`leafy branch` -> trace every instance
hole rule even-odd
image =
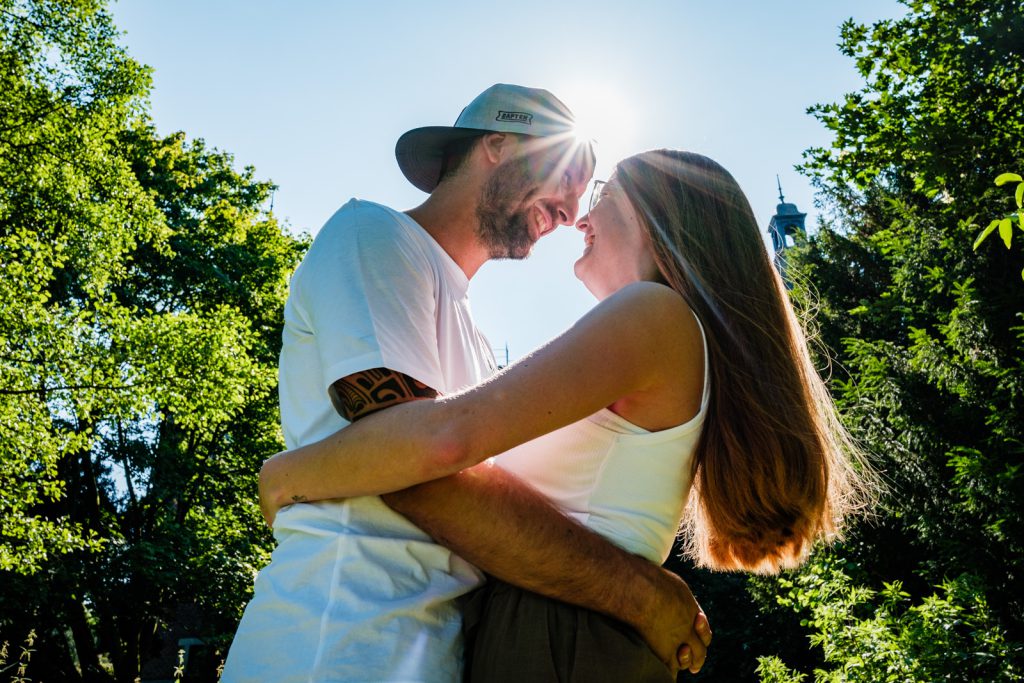
[[[973,245],[973,249],[977,250],[983,241],[998,228],[1000,237],[1003,241],[1007,249],[1011,249],[1012,237],[1013,218],[1016,217],[1020,230],[1024,231],[1024,179],[1021,175],[1014,173],[1002,173],[995,180],[995,185],[1002,186],[1011,182],[1016,182],[1015,199],[1017,210],[1015,214],[1011,214],[1005,217],[993,219],[989,224],[979,235]],[[1024,268],[1020,275],[1024,280]]]

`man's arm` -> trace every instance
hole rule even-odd
[[[546,498],[512,475],[485,463],[454,475],[384,496],[384,501],[447,547],[490,574],[522,588],[612,616],[633,626],[667,665],[674,670],[678,664],[696,673],[703,663],[711,631],[685,581],[639,557],[626,552],[562,514]],[[406,401],[435,397],[438,393],[409,377],[382,367],[346,377],[332,385],[331,396],[340,414],[352,422],[381,409]]]
[[[695,673],[703,666],[711,630],[689,588],[681,578],[636,555],[629,554],[561,513],[544,496],[501,468],[484,463],[448,477],[382,496],[384,501],[444,545],[493,576],[539,594],[609,615],[630,624],[674,672],[677,663]]]
[[[385,368],[378,368],[361,372],[334,382],[329,389],[330,398],[337,412],[350,422],[355,421],[380,410],[412,400],[429,399],[435,398],[439,395],[437,391],[408,375]]]

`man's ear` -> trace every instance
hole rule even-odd
[[[517,142],[515,136],[504,133],[487,133],[482,138],[480,144],[484,159],[491,165],[497,165],[507,158],[513,150]]]

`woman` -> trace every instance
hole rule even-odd
[[[585,251],[574,267],[576,274],[601,302],[564,335],[484,383],[448,397],[399,405],[357,422],[325,440],[270,459],[261,474],[261,496],[268,522],[282,505],[300,495],[307,500],[385,493],[457,472],[498,454],[493,462],[524,477],[580,521],[624,548],[660,563],[667,557],[685,504],[686,547],[699,564],[719,569],[771,572],[801,563],[816,539],[837,535],[844,517],[864,500],[864,469],[808,356],[805,338],[764,247],[750,205],[731,175],[711,159],[688,152],[659,150],[624,159],[576,226],[584,233]],[[593,662],[606,678],[622,654],[604,643],[627,638],[639,655],[627,663],[629,680],[670,680],[665,669],[639,673],[649,660],[640,641],[610,620],[499,584],[477,600],[485,604],[471,658],[473,680],[564,680],[574,665],[571,646],[551,645],[566,637],[589,652],[608,652],[607,661]],[[569,623],[572,634],[543,632],[552,623]]]

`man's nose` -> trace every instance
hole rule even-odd
[[[575,223],[575,227],[579,230],[585,232],[589,225],[589,213],[580,217]]]
[[[571,191],[567,194],[559,198],[554,207],[555,211],[554,215],[557,225],[565,225],[570,226],[574,224],[577,216],[579,201],[577,197]]]
[[[565,225],[570,226],[574,224],[576,215],[576,206],[568,207],[561,203],[557,209],[557,221],[559,225]]]

